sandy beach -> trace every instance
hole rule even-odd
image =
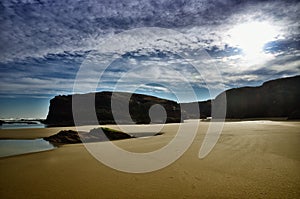
[[[110,168],[96,160],[86,149],[83,144],[64,145],[54,150],[10,157],[0,158],[0,169],[1,173],[0,188],[0,198],[132,198],[256,198],[300,198],[300,122],[258,121],[243,121],[241,122],[226,122],[220,138],[211,153],[203,159],[198,158],[199,150],[210,122],[201,122],[196,138],[191,146],[182,157],[164,169],[144,174],[133,174],[121,172]],[[113,143],[127,151],[138,152],[148,152],[159,149],[169,143],[176,134],[179,124],[167,124],[162,128],[163,135],[145,138],[114,141]],[[62,129],[75,129],[72,127],[33,129],[0,130],[0,139],[30,139],[50,136]],[[152,127],[147,125],[131,126],[133,132],[148,132]],[[107,127],[118,129],[113,124]]]

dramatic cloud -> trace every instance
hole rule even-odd
[[[199,92],[199,99],[213,97],[222,86],[228,88],[249,85],[257,85],[266,80],[299,74],[299,54],[300,48],[299,19],[300,5],[299,1],[274,0],[270,1],[247,0],[243,1],[235,0],[219,0],[215,1],[205,0],[165,0],[161,1],[149,0],[136,1],[130,0],[121,1],[117,0],[63,0],[59,1],[45,0],[1,0],[0,5],[0,84],[0,97],[16,97],[21,95],[39,97],[51,97],[58,94],[67,94],[73,92],[73,86],[77,73],[84,62],[93,61],[95,65],[86,71],[82,87],[88,90],[91,84],[97,84],[99,76],[99,66],[103,67],[112,58],[116,59],[106,70],[97,88],[99,90],[113,90],[119,81],[119,90],[128,91],[137,83],[150,79],[156,84],[141,85],[139,91],[155,95],[171,97],[170,92],[167,87],[175,86],[184,90],[182,82],[187,81]],[[210,55],[209,59],[198,61],[205,64],[205,71],[196,71],[192,64],[198,62],[190,54],[200,49],[204,49]],[[207,83],[214,86],[215,90],[210,97],[205,89]],[[221,81],[215,74],[215,66],[222,77]],[[137,72],[128,74],[134,67],[138,67]],[[94,58],[90,53],[99,53]],[[186,55],[184,60],[180,55]],[[121,78],[127,74],[127,79]]]
[[[68,1],[64,0],[60,1],[17,1],[3,0],[0,7],[1,39],[1,61],[34,56],[44,56],[50,53],[54,54],[59,53],[86,50],[90,50],[96,47],[100,41],[111,35],[118,33],[122,31],[140,27],[158,27],[175,29],[184,32],[192,39],[196,42],[203,45],[223,47],[225,43],[224,33],[235,25],[246,21],[259,20],[266,20],[281,28],[286,38],[298,36],[299,21],[298,23],[299,3],[295,1],[220,1],[199,0],[187,1],[178,0],[162,1],[158,2],[150,0],[138,1],[86,1],[72,0]]]

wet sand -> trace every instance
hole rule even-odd
[[[83,144],[64,145],[55,150],[4,158],[0,158],[0,194],[1,198],[144,198],[287,198],[300,198],[300,122],[242,121],[244,122],[226,122],[220,138],[211,153],[203,159],[198,159],[198,153],[207,129],[210,122],[202,122],[197,135],[193,143],[183,156],[166,168],[153,172],[141,174],[131,174],[118,171],[110,168],[97,161],[85,148]],[[160,148],[169,143],[177,132],[178,124],[168,124],[162,129],[163,135],[146,138],[114,141],[116,145],[126,150],[134,152],[149,152]],[[0,130],[0,139],[29,139],[48,136],[56,133],[61,129],[74,129],[71,127],[60,128],[13,130]],[[143,131],[147,132],[151,131],[152,126],[142,125],[129,127],[132,131],[139,132]],[[117,128],[112,125],[108,126]]]

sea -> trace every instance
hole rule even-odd
[[[32,128],[45,128],[46,126],[39,121],[32,120],[28,121],[18,120],[1,120],[6,122],[7,123],[2,123],[4,124],[0,125],[0,129],[22,129],[27,128],[25,129]]]
[[[38,152],[52,150],[57,148],[47,141],[43,139],[12,139],[14,140],[6,139],[0,139],[0,158],[3,157],[7,157],[11,156],[24,154]],[[40,128],[45,128],[46,126],[39,121],[37,120],[26,120],[22,119],[18,120],[14,119],[4,120],[0,120],[6,122],[1,125],[0,124],[0,129],[19,129]]]

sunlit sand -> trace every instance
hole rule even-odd
[[[201,122],[196,138],[191,146],[182,157],[166,168],[153,172],[142,174],[133,174],[121,172],[110,168],[97,161],[85,148],[83,144],[64,145],[53,150],[49,151],[9,157],[0,158],[0,169],[1,173],[0,188],[1,198],[144,198],[287,198],[299,198],[300,191],[300,122],[242,121],[244,122],[226,122],[220,138],[211,153],[202,160],[197,157],[209,122]],[[163,135],[144,138],[114,141],[117,146],[129,151],[141,153],[159,149],[169,143],[176,134],[179,124],[167,124],[161,130]],[[11,139],[30,139],[49,136],[55,134],[61,129],[75,129],[72,127],[59,128],[15,130],[0,130],[0,138]],[[151,126],[147,125],[127,127],[134,132],[151,132]],[[117,128],[114,124],[107,127]]]

